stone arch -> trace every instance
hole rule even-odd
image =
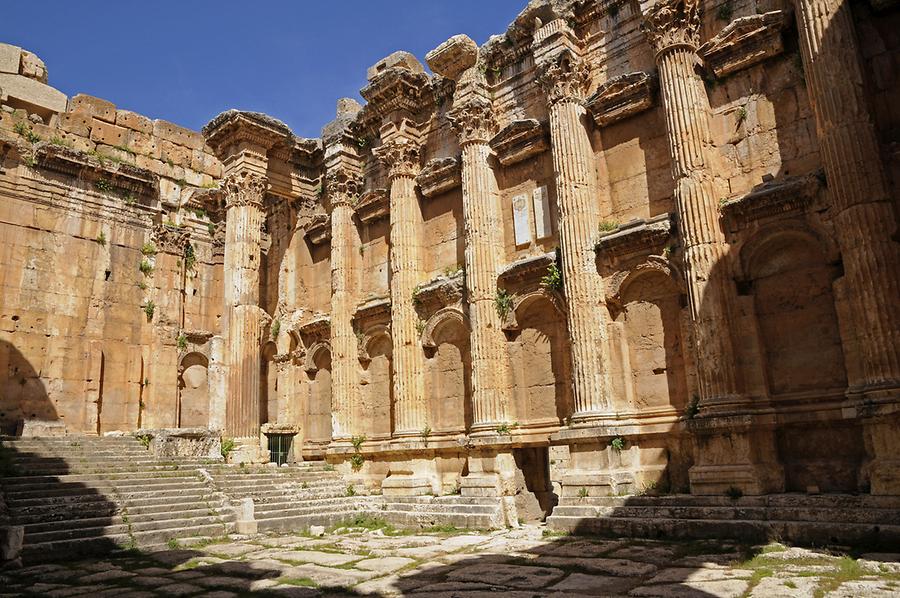
[[[330,441],[332,432],[331,383],[331,348],[327,342],[321,341],[313,344],[309,349],[306,355],[304,368],[307,374],[310,389],[306,417],[307,440],[318,443],[326,443]]]
[[[616,406],[641,414],[670,410],[681,413],[688,402],[688,388],[682,310],[685,303],[681,281],[667,262],[655,261],[646,262],[631,270],[613,290],[616,303],[611,338],[614,385],[623,384],[621,391],[613,394],[624,398],[623,404]]]
[[[573,414],[574,406],[571,384],[571,359],[567,331],[565,305],[556,293],[543,290],[537,290],[515,298],[511,312],[507,316],[504,328],[514,333],[508,347],[512,372],[513,417],[522,425],[559,424],[563,423]]]
[[[278,413],[278,378],[276,365],[274,361],[278,351],[277,344],[273,341],[268,341],[263,346],[261,354],[260,393],[260,415],[262,423],[276,422]]]
[[[437,432],[463,432],[468,430],[472,424],[471,383],[471,359],[469,341],[469,328],[465,317],[460,310],[453,308],[443,308],[437,312],[426,322],[422,335],[422,343],[426,353],[425,370],[425,389],[428,402],[428,424]]]
[[[206,355],[198,352],[192,352],[185,355],[181,360],[179,370],[179,377],[180,401],[179,410],[180,416],[179,427],[207,427],[209,423],[209,392],[208,375],[209,361]]]
[[[368,438],[389,438],[394,428],[392,369],[392,346],[389,328],[385,325],[377,325],[370,329],[362,339],[360,352],[361,382],[360,413],[356,414],[359,421],[363,423],[363,430]]]

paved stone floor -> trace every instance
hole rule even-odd
[[[134,598],[160,596],[336,596],[533,597],[553,596],[777,597],[816,596],[835,598],[900,596],[900,554],[866,553],[850,556],[832,551],[803,549],[781,545],[748,546],[719,542],[681,543],[623,539],[613,540],[553,535],[536,526],[496,532],[469,532],[436,529],[411,536],[374,520],[361,520],[358,527],[340,527],[321,537],[292,534],[221,538],[149,554],[133,553],[121,557],[36,566],[0,573],[0,596],[118,596]]]

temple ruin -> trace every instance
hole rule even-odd
[[[81,94],[69,98],[53,88],[42,60],[25,49],[0,44],[0,430],[13,438],[133,436],[170,451],[224,445],[229,463],[317,463],[350,483],[365,500],[454,497],[498,505],[498,526],[543,518],[563,530],[602,516],[603,498],[629,496],[658,501],[715,497],[854,495],[854,499],[900,510],[900,209],[900,16],[896,1],[534,0],[505,31],[480,47],[465,35],[453,36],[420,59],[400,50],[370,67],[361,102],[343,98],[318,139],[300,138],[275,116],[233,109],[216,116],[199,132],[117,108],[113,102]]]

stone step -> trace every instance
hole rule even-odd
[[[387,511],[409,513],[419,513],[440,512],[450,514],[492,514],[499,511],[499,505],[445,505],[422,503],[424,504],[386,502]]]
[[[385,511],[376,511],[372,514],[400,527],[409,528],[424,528],[451,525],[458,528],[473,529],[495,529],[502,526],[502,516],[499,510],[494,513],[478,513],[474,514],[462,513],[452,513],[441,511],[434,511],[414,512],[387,510]]]
[[[171,521],[174,515],[177,520],[211,517],[217,518],[221,516],[219,508],[215,510],[202,506],[194,509],[180,509],[174,512],[135,513],[130,510],[125,514],[120,514],[104,517],[96,517],[82,516],[53,521],[26,523],[25,528],[26,535],[84,528],[107,528],[131,524],[133,530],[138,530],[145,524],[162,521]]]
[[[195,472],[168,472],[159,475],[145,474],[123,477],[116,476],[112,477],[80,475],[62,477],[57,480],[47,481],[46,476],[30,480],[26,478],[19,478],[11,482],[4,481],[7,493],[16,493],[77,487],[94,489],[142,487],[183,482],[190,483],[202,482],[202,478]]]
[[[4,478],[3,482],[5,487],[20,487],[24,485],[46,483],[66,483],[89,482],[101,479],[111,481],[141,480],[151,478],[157,478],[162,474],[172,478],[179,477],[200,477],[199,470],[185,469],[180,469],[160,474],[156,472],[117,472],[113,471],[103,474],[85,474],[79,473],[56,476],[46,475],[39,475],[8,477]]]
[[[574,498],[563,498],[562,502],[612,507],[629,506],[689,507],[807,507],[830,508],[883,508],[900,509],[900,496],[885,496],[838,494],[823,494],[815,495],[795,493],[785,493],[759,496],[745,496],[735,499],[725,496],[677,494],[656,496],[618,496]]]
[[[57,497],[39,497],[15,501],[15,507],[21,509],[42,507],[52,508],[68,504],[88,504],[96,502],[115,502],[114,497],[97,493],[89,493],[85,494]],[[176,504],[181,501],[205,499],[213,494],[211,490],[205,487],[201,489],[192,490],[188,492],[182,491],[169,494],[162,494],[151,492],[142,496],[130,495],[129,499],[120,501],[130,506],[136,506],[156,504]]]
[[[75,474],[86,475],[94,474],[99,475],[110,473],[126,473],[178,471],[196,471],[199,467],[171,465],[121,465],[114,467],[103,467],[92,463],[92,466],[76,467],[45,467],[17,470],[17,477],[42,476],[58,476]]]
[[[199,479],[194,481],[172,482],[161,480],[157,483],[141,485],[120,486],[113,484],[91,487],[83,485],[61,485],[54,489],[15,491],[6,491],[7,499],[12,503],[18,500],[23,500],[31,498],[71,496],[98,492],[102,489],[104,494],[116,491],[122,495],[135,496],[152,492],[162,492],[174,490],[197,490],[206,488],[205,484]]]
[[[131,516],[183,513],[195,510],[200,510],[222,512],[225,508],[221,500],[213,497],[199,498],[185,500],[185,497],[178,496],[165,498],[144,505],[126,504],[122,505],[109,501],[102,501],[84,502],[75,504],[43,505],[25,508],[17,508],[12,511],[13,516],[18,524],[27,524],[59,521],[71,518],[92,518],[113,516],[120,512],[125,511]]]
[[[165,519],[132,522],[129,518],[129,523],[107,524],[90,527],[58,527],[48,531],[26,534],[24,541],[25,545],[71,539],[104,536],[127,535],[131,530],[131,533],[168,530],[179,530],[186,527],[192,527],[205,526],[217,524],[224,525],[225,517],[218,515],[213,516],[205,515],[193,517],[173,517]]]
[[[358,497],[336,497],[334,498],[300,502],[267,503],[255,504],[255,515],[257,519],[263,519],[284,516],[302,515],[339,509],[352,509],[363,508]]]

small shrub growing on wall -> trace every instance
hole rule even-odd
[[[153,271],[153,266],[148,260],[144,259],[139,263],[139,269],[144,275],[149,276]]]
[[[223,458],[227,459],[229,455],[235,448],[235,443],[234,439],[228,438],[222,438],[220,451]]]
[[[153,316],[155,312],[155,303],[151,300],[146,302],[142,308],[146,316],[148,321],[152,320]]]
[[[362,467],[366,459],[360,453],[356,453],[350,456],[350,460],[351,466],[353,471],[359,471]]]
[[[513,297],[504,289],[499,289],[495,298],[495,305],[498,314],[501,319],[505,318],[511,309],[513,304]]]
[[[625,440],[620,437],[615,437],[610,442],[610,447],[617,451],[623,450],[625,446]]]
[[[558,291],[562,290],[563,287],[562,274],[556,263],[551,263],[547,269],[547,274],[541,278],[541,286],[547,289]]]
[[[180,334],[177,338],[177,345],[179,350],[183,351],[187,349],[188,341],[186,335]]]

